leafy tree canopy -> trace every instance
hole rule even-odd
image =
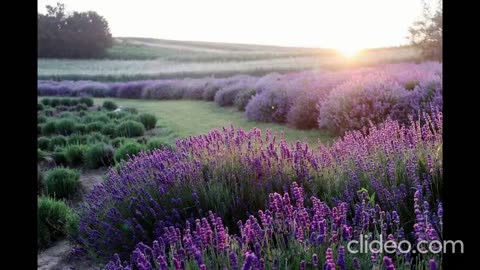
[[[58,3],[55,7],[47,5],[47,14],[38,14],[38,57],[57,58],[96,58],[104,55],[107,48],[111,47],[113,42],[108,23],[105,18],[93,11],[66,13],[64,4]]]

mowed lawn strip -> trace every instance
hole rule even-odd
[[[110,98],[94,98],[95,105],[100,105],[106,100],[111,100],[120,106],[136,108],[140,112],[151,113],[158,117],[161,126],[169,127],[180,139],[188,136],[204,134],[213,129],[217,128],[228,127],[232,124],[237,128],[241,128],[245,130],[249,130],[255,127],[261,129],[264,133],[268,128],[277,133],[278,137],[282,131],[287,141],[294,142],[298,140],[303,142],[307,142],[312,146],[318,145],[318,141],[325,143],[331,142],[334,137],[326,131],[322,130],[299,130],[290,128],[285,125],[270,123],[262,123],[247,120],[243,113],[232,107],[220,107],[215,102],[210,102],[187,100],[176,100],[164,101]]]

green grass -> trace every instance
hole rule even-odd
[[[287,141],[294,142],[297,140],[307,142],[312,146],[317,145],[319,140],[323,143],[328,143],[332,141],[333,137],[327,131],[319,130],[299,130],[290,128],[284,125],[269,123],[262,123],[249,121],[243,114],[232,107],[227,108],[221,107],[212,102],[185,100],[160,101],[148,100],[102,98],[94,99],[96,105],[100,105],[106,100],[112,100],[120,106],[136,108],[140,112],[144,112],[153,114],[159,118],[157,125],[171,129],[174,133],[169,135],[173,138],[182,138],[194,135],[204,134],[213,129],[217,128],[228,127],[232,124],[237,128],[241,128],[245,130],[249,130],[256,127],[261,129],[264,133],[268,128],[279,134],[283,132]]]
[[[381,63],[413,60],[419,58],[419,52],[411,47],[388,48],[369,50],[363,52],[353,59],[346,58],[331,49],[309,48],[299,48],[238,44],[199,42],[130,38],[117,38],[113,47],[109,49],[106,59],[38,59],[37,79],[74,80],[88,80],[119,81],[149,79],[158,79],[213,76],[220,77],[231,76],[237,74],[263,75],[272,72],[287,72],[319,68],[326,69],[348,68],[354,66],[363,66]]]

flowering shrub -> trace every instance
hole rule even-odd
[[[325,100],[319,102],[320,114],[318,120],[320,126],[341,134],[348,130],[357,130],[371,123],[377,124],[382,122],[388,117],[400,121],[405,124],[409,123],[408,116],[420,116],[425,112],[429,112],[431,107],[442,108],[443,104],[441,77],[430,72],[420,72],[412,67],[413,71],[395,73],[388,69],[355,76],[333,89]],[[412,89],[406,88],[412,81],[416,81]]]
[[[150,243],[162,235],[165,227],[174,226],[180,228],[188,221],[192,224],[209,210],[216,212],[226,226],[235,230],[236,221],[247,217],[263,207],[269,199],[269,193],[286,191],[293,181],[304,187],[306,196],[316,195],[330,205],[336,205],[340,202],[355,203],[357,191],[363,188],[374,194],[375,203],[385,211],[395,211],[405,223],[414,222],[413,207],[408,201],[414,189],[425,189],[432,202],[440,198],[435,191],[441,189],[442,177],[441,165],[442,117],[440,112],[434,112],[423,125],[413,121],[409,127],[402,126],[398,122],[389,120],[379,127],[370,127],[367,133],[349,132],[330,146],[320,145],[318,149],[313,149],[303,143],[290,144],[267,131],[264,137],[257,128],[248,132],[233,129],[214,130],[205,135],[177,141],[176,152],[165,149],[139,154],[123,165],[119,171],[112,170],[105,181],[86,196],[80,214],[79,236],[76,241],[84,250],[97,256],[109,259],[114,252],[125,258],[138,242]]]
[[[182,98],[187,99],[202,100],[203,98],[204,91],[204,87],[206,87],[208,83],[208,78],[206,79],[185,79],[181,81],[184,89]]]
[[[325,71],[307,71],[284,74],[273,73],[260,77],[238,75],[226,78],[216,78],[152,80],[108,83],[85,81],[38,81],[38,96],[93,96],[166,100],[175,99],[201,99],[209,101],[215,100],[220,106],[231,106],[235,104],[241,110],[245,108],[247,118],[257,121],[287,123],[293,127],[305,129],[319,127],[325,127],[338,134],[353,129],[359,129],[371,122],[379,124],[389,116],[408,124],[408,116],[429,111],[431,106],[442,106],[442,64],[435,62],[426,62],[421,64],[406,63],[381,65],[372,67],[331,72]],[[43,104],[55,107],[60,100]],[[432,91],[431,84],[436,85]]]
[[[303,92],[298,96],[293,104],[287,114],[287,121],[288,125],[300,129],[312,129],[318,126],[319,107],[318,105],[320,98],[317,93],[307,93]]]
[[[163,229],[163,234],[156,239],[150,247],[142,242],[138,243],[128,262],[122,264],[118,254],[106,266],[106,270],[135,269],[220,269],[224,267],[228,269],[265,269],[304,269],[308,267],[328,269],[396,269],[395,265],[402,267],[407,264],[414,264],[417,269],[426,269],[441,260],[440,255],[430,254],[422,254],[413,261],[410,253],[395,253],[386,255],[371,252],[354,254],[345,251],[349,240],[363,241],[360,235],[371,235],[370,241],[376,240],[400,242],[407,239],[414,243],[425,239],[427,243],[441,239],[443,210],[441,202],[437,203],[424,193],[424,188],[418,187],[412,196],[414,212],[416,216],[415,224],[409,228],[404,225],[396,210],[386,210],[368,199],[368,194],[364,191],[355,196],[355,201],[347,202],[340,201],[331,206],[315,196],[307,197],[302,187],[293,181],[289,192],[269,194],[268,209],[258,211],[257,217],[250,215],[248,219],[238,221],[239,235],[231,235],[222,222],[222,218],[210,212],[208,216],[195,220],[193,228],[189,222],[183,231],[172,226]],[[410,237],[405,231],[415,231],[414,237]]]
[[[142,90],[142,98],[147,99],[157,99],[161,100],[174,99],[181,98],[183,95],[183,91],[177,91],[172,85],[170,81],[156,81],[158,82],[153,82],[151,83]]]
[[[241,91],[236,95],[234,102],[235,107],[237,107],[237,109],[241,111],[245,111],[245,108],[251,99],[256,93],[256,90],[252,89],[249,90]]]
[[[209,78],[209,80],[207,80],[206,85],[203,87],[204,91],[202,96],[203,100],[208,101],[214,101],[214,98],[216,94],[223,86],[227,81],[226,79],[217,79]]]
[[[263,122],[273,122],[282,123],[286,121],[286,116],[291,105],[290,98],[286,90],[266,90],[254,96],[247,105],[245,109],[247,118],[253,120]]]
[[[223,88],[216,92],[214,100],[218,105],[223,106],[231,106],[233,105],[237,95],[239,93],[251,90],[255,81],[254,77],[245,76],[241,79],[237,78],[238,81],[231,83]]]
[[[396,82],[388,79],[388,75],[377,73],[352,79],[332,90],[326,101],[321,105],[319,123],[320,126],[341,134],[348,130],[357,130],[369,125],[370,122],[377,124],[383,122],[390,114],[393,108],[400,98],[402,91],[406,91]]]

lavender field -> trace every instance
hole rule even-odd
[[[142,270],[361,270],[441,270],[448,248],[444,235],[442,6],[412,1],[385,2],[377,1],[314,1],[301,3],[260,1],[226,6],[224,1],[207,0],[202,4],[192,1],[137,2],[68,3],[80,11],[67,12],[64,5],[49,6],[45,0],[46,8],[38,13],[37,126],[37,268],[43,270],[69,269]],[[463,242],[451,242],[450,251],[463,253]],[[93,6],[106,15],[85,10]]]
[[[244,111],[247,118],[254,121],[284,123],[299,129],[324,128],[335,133],[342,134],[348,130],[358,130],[371,123],[378,124],[389,118],[404,123],[408,123],[408,115],[420,115],[434,107],[442,108],[442,65],[437,62],[428,62],[420,64],[407,63],[382,65],[374,67],[354,69],[343,71],[308,71],[285,74],[272,73],[261,77],[241,75],[218,79],[210,77],[200,79],[154,80],[106,83],[91,81],[38,81],[38,96],[84,96],[163,100],[186,99],[214,101],[220,106],[235,106],[239,111]]]
[[[57,98],[89,96],[155,100],[192,99],[198,102],[213,101],[220,107],[234,106],[252,121],[280,123],[299,129],[326,129],[339,136],[332,144],[289,143],[279,134],[260,129],[244,130],[228,126],[203,135],[177,139],[174,147],[139,151],[108,171],[106,180],[84,195],[83,202],[73,210],[75,217],[74,229],[69,229],[67,234],[75,254],[107,269],[302,269],[368,269],[372,268],[409,269],[411,264],[420,269],[436,269],[442,258],[435,254],[417,255],[398,252],[386,255],[369,253],[355,255],[346,251],[348,242],[366,235],[369,241],[377,240],[399,242],[403,241],[432,243],[442,238],[442,108],[442,64],[435,62],[426,62],[421,64],[396,64],[334,72],[319,72],[309,71],[287,74],[271,74],[261,77],[242,75],[221,79],[214,78],[104,83],[89,81],[38,81],[38,94],[53,103],[67,103]]]

